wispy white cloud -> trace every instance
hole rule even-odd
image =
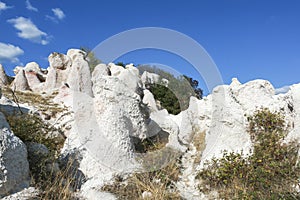
[[[15,63],[19,64],[20,62],[18,58],[20,55],[24,54],[24,52],[20,47],[12,45],[13,44],[8,44],[0,42],[0,63],[9,61],[7,62]]]
[[[21,32],[18,32],[18,35],[20,38],[27,39],[35,43],[39,43],[40,44],[45,45],[49,43],[49,36],[44,32],[39,29],[38,28],[30,19],[22,17],[18,17],[16,18],[7,20],[7,22],[12,23],[15,28]]]
[[[59,8],[53,8],[52,11],[56,17],[60,20],[64,19],[65,17],[65,15],[63,11]]]
[[[35,7],[33,7],[29,0],[26,0],[25,5],[26,3],[26,7],[28,10],[38,12],[38,9]]]
[[[47,18],[45,19],[48,19],[56,23],[58,23],[58,21],[56,17],[48,15],[44,16]]]
[[[4,10],[7,10],[8,9],[13,7],[11,6],[6,5],[6,3],[0,1],[0,12]]]
[[[277,88],[275,89],[275,93],[278,94],[283,94],[287,93],[290,89],[290,86],[283,86],[285,87]]]

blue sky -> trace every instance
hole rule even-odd
[[[216,64],[220,71],[225,84],[231,83],[231,78],[236,77],[242,82],[260,78],[270,80],[276,88],[300,82],[300,2],[296,0],[259,0],[195,0],[185,1],[167,0],[135,1],[113,0],[107,1],[88,0],[84,1],[56,0],[47,1],[39,0],[0,0],[0,61],[8,73],[12,75],[12,70],[16,65],[25,64],[31,61],[36,61],[43,69],[48,67],[47,57],[52,51],[66,53],[67,49],[85,46],[92,49],[102,41],[120,32],[135,28],[146,27],[162,27],[172,29],[187,35],[195,40],[204,47]],[[150,63],[159,63],[173,67],[180,72],[200,80],[201,87],[206,88],[201,78],[187,61],[177,56],[167,52],[146,49],[132,52],[121,57],[117,61],[139,64]]]

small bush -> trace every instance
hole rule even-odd
[[[299,185],[300,167],[298,163],[297,164],[299,145],[293,141],[287,144],[283,144],[283,140],[287,132],[285,129],[284,117],[278,112],[271,112],[267,109],[262,109],[255,112],[253,116],[248,117],[249,123],[249,133],[254,143],[254,147],[252,155],[244,155],[243,152],[239,153],[233,153],[224,152],[223,157],[219,159],[213,159],[205,164],[206,167],[196,176],[203,181],[202,191],[207,192],[213,189],[217,190],[221,198],[228,199],[299,199],[300,195],[295,186]]]
[[[198,81],[191,78],[185,75],[176,76],[164,70],[158,68],[154,66],[153,67],[149,66],[143,66],[139,65],[138,68],[141,75],[145,71],[157,74],[161,77],[158,83],[151,83],[146,86],[151,92],[154,96],[154,98],[160,102],[162,107],[168,110],[168,112],[175,115],[188,108],[189,106],[190,97],[193,96],[201,100],[203,92],[202,89],[198,87],[199,83]],[[163,80],[163,79],[169,80],[167,86]]]
[[[164,108],[170,113],[175,115],[181,112],[180,104],[177,98],[173,92],[167,87],[163,85],[157,84],[151,84],[149,87],[150,92],[153,94],[154,98],[160,102],[162,107]]]

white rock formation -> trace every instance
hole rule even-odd
[[[24,68],[25,72],[30,72],[41,73],[41,70],[39,65],[35,62],[30,62],[29,64],[28,62]]]
[[[64,70],[70,68],[72,64],[72,62],[69,56],[59,53],[53,52],[55,53],[51,53],[48,57],[48,60],[50,64],[50,67],[54,67],[52,68],[57,69]]]
[[[76,49],[71,49],[67,51],[67,56],[71,58],[72,62],[72,66],[71,66],[67,80],[67,83],[72,90],[85,93],[91,96],[92,96],[92,91],[91,74],[88,63],[85,59],[86,53],[80,50]]]
[[[66,83],[68,78],[72,62],[70,57],[66,55],[57,53],[53,53],[48,56],[50,67],[48,68],[48,72],[46,80],[44,86],[44,90],[49,92],[47,93],[51,93],[54,89],[58,89],[59,88]]]
[[[7,76],[2,65],[0,63],[0,86],[4,86],[8,85],[8,81]]]
[[[20,69],[20,70],[16,76],[12,84],[12,89],[14,90],[21,91],[30,90],[30,88],[28,84],[28,82],[25,75],[25,71],[22,69]]]
[[[153,95],[149,90],[145,89],[144,91],[143,89],[144,94],[143,101],[143,103],[147,105],[150,110],[150,112],[154,112],[159,110],[158,109],[156,105],[156,102]]]
[[[115,65],[114,63],[109,63],[108,66],[111,72],[111,75],[114,76],[118,76],[121,72],[125,70],[122,66]]]
[[[13,71],[16,76],[20,70],[25,68],[21,66],[16,66]]]
[[[252,147],[252,143],[249,135],[246,129],[248,125],[246,117],[251,115],[257,110],[261,108],[268,108],[272,111],[276,111],[281,112],[285,119],[289,128],[289,132],[287,140],[294,139],[300,139],[300,111],[299,107],[300,103],[300,84],[292,86],[290,91],[285,94],[275,95],[274,88],[268,81],[262,80],[256,80],[243,84],[239,83],[237,79],[233,79],[232,83],[228,85],[219,86],[214,89],[212,94],[200,100],[191,99],[190,107],[185,111],[176,116],[173,116],[174,121],[180,126],[179,139],[184,143],[190,141],[189,129],[196,127],[198,134],[206,134],[205,142],[207,146],[202,153],[201,162],[194,166],[186,165],[194,157],[187,154],[196,155],[202,152],[193,152],[190,149],[183,157],[188,159],[183,161],[184,165],[183,175],[182,180],[178,183],[182,195],[188,199],[198,199],[202,196],[197,189],[197,181],[195,178],[198,170],[203,167],[204,161],[216,157],[221,157],[224,150],[238,152],[242,150],[246,155]]]
[[[41,87],[41,82],[38,77],[37,73],[33,71],[25,71],[25,75],[29,88],[33,91],[38,92]]]
[[[137,92],[141,91],[140,79],[134,69],[120,67],[115,65],[107,66],[101,64],[95,68],[92,79],[93,83],[93,98],[84,92],[75,92],[72,94],[73,98],[73,107],[75,114],[75,122],[71,132],[64,146],[63,154],[68,155],[76,148],[82,156],[80,163],[80,169],[86,177],[88,181],[82,186],[82,195],[87,197],[89,193],[93,191],[93,187],[99,187],[112,178],[114,173],[132,172],[140,167],[139,163],[134,159],[134,148],[131,137],[136,137],[141,139],[147,137],[147,125],[143,106],[141,96]],[[111,69],[115,70],[115,73],[110,73]],[[118,68],[120,72],[116,72]]]
[[[94,69],[92,73],[92,77],[93,79],[97,79],[98,77],[101,78],[101,76],[110,76],[111,74],[111,72],[109,68],[106,64],[98,64]]]
[[[29,165],[27,159],[27,152],[25,144],[17,137],[11,132],[9,126],[4,117],[2,113],[0,113],[0,162],[0,197],[15,192],[17,192],[26,187],[28,187],[29,183]]]
[[[158,74],[152,73],[145,71],[144,71],[141,77],[141,80],[144,85],[149,84],[154,84],[159,82],[160,76]]]
[[[78,155],[78,170],[84,175],[85,179],[81,184],[80,194],[87,199],[107,198],[116,199],[113,195],[101,192],[94,188],[100,188],[117,174],[121,175],[126,172],[133,172],[140,169],[140,164],[136,159],[137,155],[134,151],[135,140],[148,138],[164,132],[168,133],[168,142],[166,146],[178,150],[182,153],[182,176],[177,185],[183,197],[187,199],[202,199],[206,197],[196,188],[198,183],[195,177],[198,171],[203,167],[203,163],[213,157],[221,157],[224,150],[238,152],[242,150],[245,154],[250,152],[253,145],[247,132],[247,116],[251,115],[257,110],[263,107],[268,108],[272,111],[280,111],[285,118],[289,132],[287,140],[300,139],[300,84],[293,85],[287,93],[276,95],[273,86],[266,80],[256,80],[241,84],[237,79],[233,79],[231,84],[216,87],[211,94],[201,100],[192,97],[188,109],[177,115],[171,115],[165,110],[160,110],[157,106],[154,98],[150,91],[144,88],[146,84],[160,82],[160,76],[146,71],[140,78],[138,69],[131,65],[124,67],[113,64],[100,64],[96,66],[91,76],[85,53],[79,50],[71,49],[66,55],[54,53],[49,56],[50,65],[45,84],[41,82],[34,74],[39,73],[39,67],[33,63],[27,64],[25,68],[17,68],[18,73],[13,83],[17,90],[33,89],[36,85],[44,85],[42,90],[47,91],[57,90],[58,94],[53,100],[59,104],[64,103],[72,114],[67,114],[57,119],[58,124],[67,123],[70,129],[65,130],[66,141],[62,152],[63,158],[72,155]],[[204,140],[205,146],[203,152],[199,152],[194,145],[194,137],[198,134],[205,134]],[[1,134],[8,138],[10,134],[8,125],[3,124]],[[16,106],[3,97],[0,102],[6,102],[8,106]],[[8,140],[16,142],[15,136]],[[162,80],[164,84],[168,84],[168,80]],[[201,156],[195,164],[195,158]],[[0,65],[0,80],[2,77],[1,70]],[[1,156],[6,154],[0,151]],[[6,120],[0,117],[0,121]]]

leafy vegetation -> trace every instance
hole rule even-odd
[[[121,66],[125,68],[127,64],[126,64],[123,62],[117,62],[116,65]]]
[[[181,111],[187,109],[189,105],[189,102],[191,95],[201,100],[203,92],[198,86],[198,81],[191,78],[185,75],[183,75],[176,77],[172,74],[161,69],[155,67],[145,66],[138,66],[141,74],[146,71],[160,75],[159,83],[155,84],[149,84],[146,86],[151,92],[156,100],[158,100],[163,108],[167,109],[169,113],[173,114],[177,114]],[[168,80],[168,84],[164,83],[164,79]]]
[[[152,84],[148,86],[148,88],[153,95],[155,99],[159,101],[161,106],[166,109],[167,109],[168,112],[175,115],[181,112],[180,104],[178,99],[174,93],[167,87],[163,85],[159,84]]]
[[[300,199],[300,194],[296,188],[299,184],[300,168],[299,163],[297,162],[299,146],[296,142],[283,143],[283,140],[287,133],[285,126],[284,116],[277,112],[272,112],[267,109],[262,109],[255,112],[253,116],[248,117],[249,125],[248,131],[254,144],[252,155],[245,155],[242,153],[224,152],[223,157],[219,159],[215,159],[205,164],[205,167],[197,176],[203,183],[200,189],[205,192],[212,190],[218,190],[221,199]]]

